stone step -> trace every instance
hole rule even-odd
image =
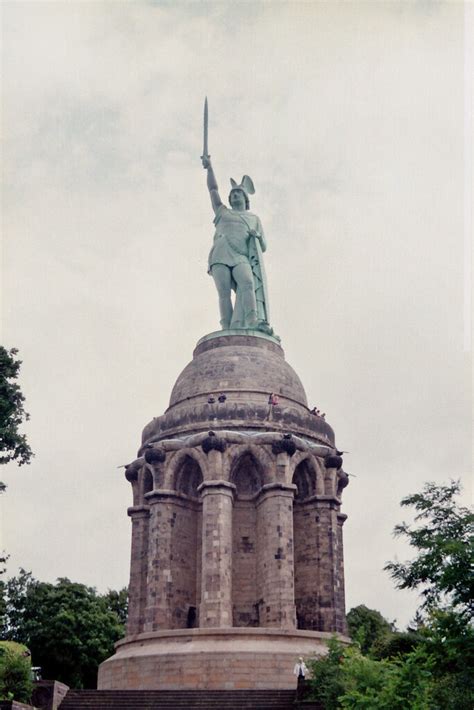
[[[270,690],[186,690],[182,691],[168,690],[70,690],[61,704],[60,710],[177,710],[181,708],[188,710],[294,710],[295,690]]]

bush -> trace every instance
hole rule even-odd
[[[310,691],[310,697],[318,700],[323,706],[324,710],[334,710],[340,707],[339,700],[340,695],[344,692],[343,671],[343,663],[345,651],[343,646],[334,636],[328,643],[328,651],[327,655],[314,659],[310,659],[307,663],[311,674],[308,680],[308,684]]]
[[[311,696],[319,702],[325,710],[335,710],[342,708],[359,710],[438,710],[438,706],[433,703],[435,688],[435,682],[432,671],[434,662],[423,650],[418,649],[402,657],[395,659],[376,660],[362,654],[358,646],[344,647],[334,637],[330,642],[327,656],[307,662],[311,669],[311,677],[309,681]],[[439,706],[439,710],[444,710],[443,706]]]
[[[27,649],[22,645],[10,642],[0,642],[0,700],[15,700],[19,702],[28,702],[31,696],[33,686],[31,676],[31,664],[30,655]]]

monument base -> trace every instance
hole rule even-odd
[[[296,687],[296,678],[293,673],[295,662],[300,655],[306,658],[327,653],[327,642],[333,634],[324,632],[286,630],[266,628],[205,629],[175,630],[146,633],[127,637],[117,643],[115,655],[103,662],[99,668],[98,689],[170,689],[291,689]],[[349,642],[349,638],[336,634],[342,642]]]

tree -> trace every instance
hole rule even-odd
[[[30,463],[33,454],[24,434],[19,433],[19,428],[23,422],[29,419],[29,415],[24,410],[24,397],[19,386],[15,381],[18,377],[22,361],[16,359],[17,349],[8,350],[0,345],[0,463],[4,464],[14,460],[20,465]]]
[[[116,614],[121,624],[125,627],[127,621],[128,609],[128,591],[127,586],[118,591],[109,590],[104,596],[109,609]]]
[[[359,644],[363,654],[369,653],[373,647],[375,643],[385,641],[390,635],[393,630],[393,624],[389,623],[377,610],[370,609],[364,605],[360,605],[351,609],[347,615],[347,620],[349,632],[352,639]]]
[[[423,598],[421,612],[417,614],[416,628],[400,633],[391,628],[379,613],[361,606],[348,613],[349,629],[358,643],[348,648],[333,640],[327,656],[310,662],[313,677],[310,681],[314,694],[324,709],[345,708],[369,710],[470,710],[474,705],[474,678],[471,671],[474,666],[473,581],[472,577],[474,517],[468,509],[457,504],[454,497],[460,492],[459,483],[452,482],[448,485],[426,484],[421,493],[408,496],[402,500],[402,506],[413,506],[417,512],[414,527],[403,523],[395,528],[395,534],[406,536],[418,555],[409,563],[390,562],[386,566],[399,588],[421,589]],[[361,653],[361,647],[368,655]]]
[[[19,576],[11,579],[5,583],[6,597],[6,620],[3,631],[5,638],[26,644],[31,651],[34,665],[41,666],[44,677],[57,679],[73,687],[95,687],[98,664],[114,653],[114,643],[124,635],[124,628],[116,611],[112,610],[110,599],[105,595],[99,595],[95,589],[63,578],[55,584],[40,582],[29,573],[21,570]]]
[[[401,506],[413,506],[417,512],[414,520],[420,524],[416,527],[411,527],[405,522],[395,527],[394,534],[398,536],[405,536],[411,546],[417,550],[417,555],[414,560],[407,562],[390,562],[385,566],[400,589],[420,589],[424,599],[422,608],[428,611],[437,608],[449,608],[454,612],[460,613],[472,619],[474,608],[474,577],[473,573],[474,553],[474,514],[466,508],[458,505],[454,499],[460,492],[460,483],[452,480],[449,485],[436,486],[433,482],[426,483],[421,493],[410,495],[401,501]]]
[[[433,686],[433,679],[428,660],[419,650],[402,659],[376,660],[362,654],[358,646],[345,647],[334,637],[328,644],[329,650],[327,655],[308,662],[312,673],[309,683],[313,696],[320,704],[324,710],[336,710],[340,708],[370,710],[438,710],[442,708],[432,704]]]

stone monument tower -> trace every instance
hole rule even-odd
[[[127,636],[117,644],[115,655],[100,665],[99,689],[249,688],[291,688],[297,684],[292,670],[297,656],[324,652],[327,639],[334,633],[345,636],[345,619],[342,527],[346,516],[341,511],[341,492],[348,482],[334,438],[334,432],[324,418],[309,410],[303,384],[285,359],[282,348],[269,323],[268,298],[262,256],[266,246],[260,219],[249,211],[249,195],[255,191],[248,175],[238,184],[232,180],[229,209],[222,204],[207,149],[207,114],[203,161],[215,216],[216,232],[208,266],[218,291],[222,330],[200,338],[191,361],[175,381],[167,411],[146,425],[137,459],[125,468],[133,489],[133,505],[128,511],[133,524]],[[231,289],[236,292],[235,306],[231,299]]]

